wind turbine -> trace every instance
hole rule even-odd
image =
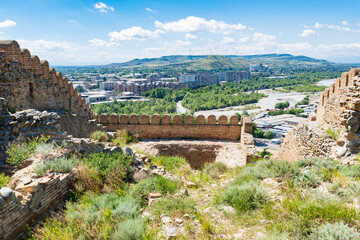
[[[189,51],[189,55],[191,55],[192,48],[188,49]]]
[[[211,54],[212,48],[207,49],[209,50],[210,55],[211,57]]]

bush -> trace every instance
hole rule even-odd
[[[36,147],[36,143],[32,141],[31,141],[27,143],[15,144],[11,144],[6,153],[7,153],[8,157],[6,161],[11,165],[18,166],[19,166],[24,163],[25,160],[35,153]]]
[[[95,131],[91,136],[91,137],[93,140],[97,140],[101,142],[109,141],[108,140],[108,136],[106,132],[100,131]]]
[[[290,104],[287,100],[286,102],[282,102],[276,103],[274,108],[277,109],[282,109],[287,108],[291,105]]]
[[[131,186],[129,190],[130,195],[134,197],[136,199],[140,200],[144,206],[147,204],[147,198],[150,192],[159,192],[163,194],[164,195],[168,193],[172,194],[176,192],[179,188],[179,186],[177,182],[168,179],[160,175],[156,176],[145,179],[136,184]]]
[[[326,133],[324,137],[326,138],[330,138],[334,140],[338,140],[340,135],[341,130],[339,129],[333,129],[329,128],[325,130],[325,134]]]
[[[3,187],[7,186],[9,183],[11,178],[8,176],[4,174],[6,173],[1,173],[0,176],[0,188]]]
[[[322,225],[318,228],[313,230],[312,234],[310,235],[310,239],[315,240],[355,240],[360,239],[360,234],[357,230],[356,228],[351,227],[347,225],[342,222],[337,222],[339,223],[326,223]]]
[[[259,168],[259,172],[262,174],[261,178],[274,177],[288,177],[292,178],[300,174],[300,172],[297,166],[292,163],[289,162],[284,160],[275,160],[271,159],[269,160],[265,160],[259,161],[256,163],[256,167]]]
[[[137,137],[133,136],[132,134],[125,130],[118,130],[115,135],[115,139],[112,139],[112,142],[121,146],[123,146],[129,143],[134,142],[138,142],[138,141]]]
[[[52,170],[57,173],[59,173],[72,172],[72,171],[75,166],[75,165],[72,159],[68,159],[64,157],[60,158],[56,158],[52,160],[48,160],[44,162],[46,163],[41,164],[37,164],[34,169],[34,172],[39,175],[44,175],[46,171],[51,170]]]
[[[120,153],[114,153],[110,155],[106,153],[94,153],[83,159],[81,163],[82,165],[78,167],[78,171],[76,173],[77,182],[75,184],[75,189],[80,192],[83,192],[87,190],[97,192],[109,192],[120,189],[124,187],[126,182],[131,182],[131,173],[132,171],[131,166],[132,158],[127,156]]]
[[[295,178],[295,184],[299,186],[308,187],[315,187],[321,182],[321,178],[312,171],[308,171]]]
[[[151,206],[151,214],[159,218],[161,214],[163,214],[168,215],[172,217],[181,217],[185,214],[195,214],[197,213],[195,200],[193,200],[189,197],[178,196],[176,197],[164,197],[159,200],[155,201]]]
[[[220,162],[213,162],[211,163],[205,163],[205,165],[203,171],[212,178],[218,178],[219,176],[220,175],[226,172],[228,168],[227,167],[224,163]]]
[[[165,166],[167,170],[174,170],[186,165],[187,165],[187,162],[185,158],[173,156],[159,156],[151,158],[151,162],[157,165]]]
[[[267,139],[271,139],[275,137],[274,131],[273,133],[271,130],[269,130],[264,132],[264,137]]]
[[[47,155],[48,154],[54,149],[55,145],[52,143],[41,143],[36,146],[36,152],[43,155]]]
[[[116,232],[113,234],[112,239],[115,240],[136,240],[143,239],[145,235],[146,227],[146,225],[144,221],[141,217],[137,217],[139,218],[129,219],[124,221],[119,224],[118,225]]]
[[[240,211],[246,211],[255,209],[261,206],[267,202],[265,189],[260,185],[258,181],[249,180],[249,182],[245,182],[240,185],[235,184],[230,186],[226,188],[222,195],[222,201],[232,206],[236,209]]]

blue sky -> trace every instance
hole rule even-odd
[[[18,40],[22,48],[27,48],[42,59],[47,59],[51,65],[75,65],[102,64],[127,61],[134,58],[155,57],[178,54],[217,54],[237,54],[242,55],[272,53],[288,53],[296,55],[303,55],[338,62],[360,62],[360,17],[356,0],[314,0],[310,1],[256,0],[224,0],[220,1],[208,0],[174,0],[160,1],[120,0],[116,1],[104,0],[99,1],[59,0],[0,0],[0,39],[13,39]]]

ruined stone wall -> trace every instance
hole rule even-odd
[[[89,118],[93,117],[90,107],[73,86],[61,73],[57,72],[53,68],[49,68],[49,62],[41,60],[36,56],[31,55],[27,49],[20,49],[19,44],[15,41],[0,41],[0,97],[7,99],[9,108],[15,111],[27,109],[35,109],[40,111],[47,110],[65,110],[76,114],[83,117]]]
[[[140,139],[179,139],[183,138],[190,139],[203,139],[226,140],[232,140],[236,141],[241,139],[241,125],[239,124],[239,120],[237,116],[230,117],[229,122],[227,116],[220,116],[217,122],[215,115],[210,115],[206,121],[204,115],[199,115],[194,119],[192,115],[188,115],[183,119],[181,115],[175,115],[172,120],[171,115],[165,115],[161,118],[156,114],[152,116],[144,115],[140,117],[137,115],[130,115],[132,116],[115,114],[109,115],[103,114],[97,117],[97,121],[106,127],[108,131],[125,130],[134,135]]]
[[[17,239],[18,237],[24,230],[25,225],[31,220],[35,220],[38,218],[43,218],[44,213],[48,210],[54,208],[59,202],[63,202],[64,198],[69,192],[72,186],[73,178],[73,173],[66,174],[55,174],[35,179],[33,178],[12,179],[13,182],[17,180],[15,190],[10,190],[10,194],[5,198],[0,206],[0,239]]]
[[[357,89],[358,82],[360,81],[360,69],[353,68],[348,72],[344,72],[340,78],[333,84],[322,93],[321,92],[320,97],[319,104],[317,110],[317,121],[324,122],[328,123],[334,126],[341,126],[340,116],[347,107],[347,102],[355,98],[359,97],[359,92]]]

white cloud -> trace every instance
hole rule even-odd
[[[22,39],[21,39],[17,41],[19,42],[19,43],[22,48],[28,48],[33,50],[42,52],[45,51],[59,52],[67,49],[71,49],[70,43],[63,41],[58,41],[60,42],[54,41],[50,41],[39,39],[41,40],[30,41]]]
[[[71,23],[78,23],[77,20],[73,19],[69,19],[68,22]]]
[[[113,7],[109,6],[108,7],[105,3],[101,2],[97,2],[99,3],[95,3],[94,7],[99,10],[99,12],[105,13],[109,11],[108,10],[112,11],[116,10]]]
[[[222,41],[221,42],[221,43],[226,44],[230,44],[235,42],[235,39],[230,37],[224,37]]]
[[[104,40],[95,38],[96,39],[92,39],[88,41],[93,47],[111,47],[119,45],[118,43],[112,42],[108,42]]]
[[[185,39],[198,39],[198,37],[192,34],[188,33],[185,35]]]
[[[146,10],[150,12],[154,12],[155,11],[149,8],[145,8]]]
[[[16,22],[12,20],[6,19],[5,21],[1,22],[0,23],[0,28],[12,27],[17,25],[17,24]]]
[[[305,26],[309,28],[310,28],[314,27],[312,28],[318,29],[325,28],[338,31],[343,32],[349,32],[352,30],[348,27],[344,27],[335,25],[323,24],[319,23],[315,23],[314,26]]]
[[[309,29],[305,29],[307,30],[303,30],[303,32],[299,34],[298,35],[298,36],[303,37],[317,36],[318,34],[317,35],[316,31]]]
[[[349,22],[344,20],[345,21],[342,21],[343,26],[344,25],[348,25],[346,26],[350,25]]]
[[[252,40],[258,42],[271,42],[276,40],[276,36],[267,34],[259,33],[254,33],[252,37]]]
[[[124,41],[129,41],[134,40],[145,41],[146,39],[159,37],[160,32],[161,33],[165,33],[163,31],[158,29],[159,30],[152,31],[144,29],[140,27],[135,27],[135,26],[130,28],[124,29],[118,32],[114,31],[114,32],[109,33],[110,39],[112,41],[117,41],[115,42]]]
[[[217,32],[221,32],[226,34],[231,32],[235,30],[243,30],[247,28],[241,24],[229,24],[225,22],[211,19],[212,20],[207,20],[203,18],[192,16],[188,16],[187,18],[183,19],[173,22],[163,23],[159,21],[155,21],[154,23],[156,27],[164,30],[170,32],[170,31],[177,32],[199,32],[206,31],[214,33]]]
[[[192,42],[188,41],[187,41],[178,40],[176,41],[175,42],[176,47],[184,47],[188,46],[192,44]]]

